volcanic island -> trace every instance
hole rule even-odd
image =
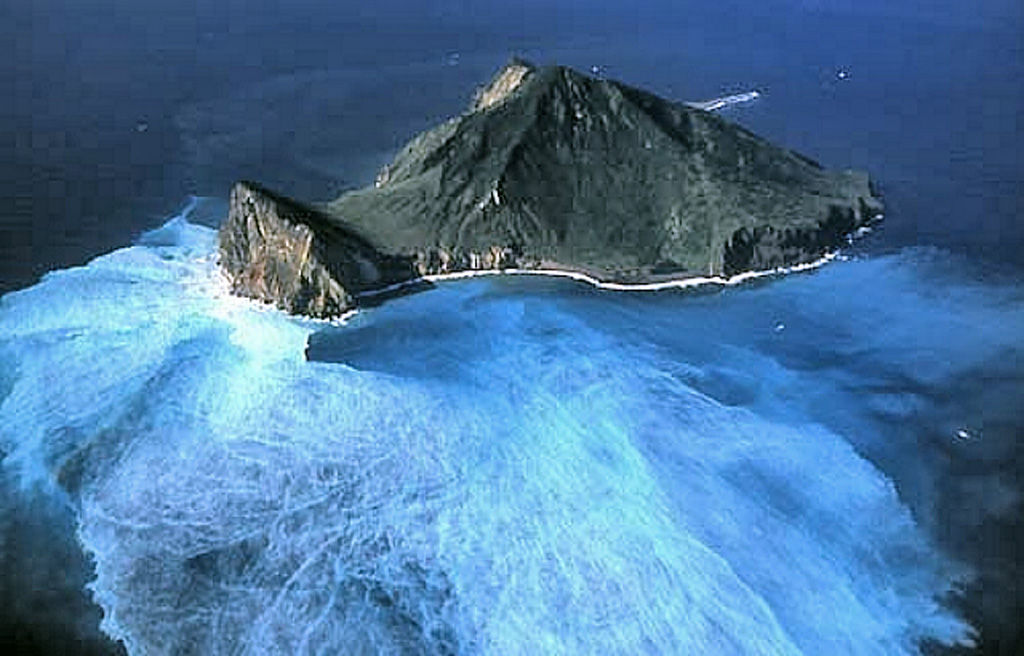
[[[220,262],[234,293],[268,302],[288,312],[320,318],[336,317],[386,293],[419,287],[445,277],[508,273],[565,275],[620,289],[655,288],[679,281],[725,282],[750,274],[800,268],[822,260],[881,218],[882,205],[864,171],[828,171],[811,159],[771,143],[699,105],[674,102],[612,80],[589,76],[563,66],[538,66],[513,58],[476,94],[466,112],[413,138],[368,188],[351,191],[320,207],[285,197],[254,182],[238,182],[232,190],[228,215],[219,233]]]

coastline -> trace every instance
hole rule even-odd
[[[603,281],[586,273],[569,269],[521,269],[517,268],[470,270],[439,274],[429,274],[381,288],[360,293],[356,299],[372,299],[379,296],[395,293],[407,288],[426,284],[482,277],[501,276],[540,276],[564,278],[586,283],[596,288],[611,291],[640,292],[653,292],[674,289],[688,289],[711,285],[734,286],[754,279],[807,271],[818,268],[840,257],[840,251],[836,250],[828,253],[814,261],[785,267],[745,272],[727,278],[722,276],[678,278],[659,282],[643,283],[623,283]]]
[[[565,269],[500,269],[470,270],[423,276],[359,294],[355,299],[373,301],[381,297],[432,284],[478,278],[502,276],[537,276],[559,278],[586,283],[597,289],[620,292],[651,292],[692,289],[713,285],[726,287],[739,285],[751,280],[804,272],[817,269],[837,259],[843,259],[840,250],[828,253],[814,261],[785,267],[777,267],[773,269],[746,272],[727,278],[721,276],[681,278],[651,283],[620,283],[603,281],[583,272]],[[230,319],[234,312],[243,307],[260,312],[282,313],[287,318],[315,326],[344,326],[367,308],[358,306],[334,317],[328,318],[317,318],[291,314],[269,303],[236,294],[231,289],[230,280],[216,261],[206,260],[212,264],[211,279],[206,279],[205,291],[217,302],[229,304],[221,307],[221,318]]]
[[[652,292],[694,289],[707,286],[731,287],[753,280],[810,271],[822,267],[835,260],[845,259],[838,248],[813,261],[784,267],[744,272],[727,278],[722,276],[705,276],[680,278],[648,283],[623,283],[604,281],[584,272],[568,269],[522,269],[518,268],[471,270],[421,276],[381,288],[363,292],[355,297],[357,302],[362,300],[377,302],[390,295],[401,295],[403,291],[445,282],[500,276],[534,276],[566,279],[584,283],[601,290],[620,292]],[[237,294],[232,290],[229,278],[214,255],[197,259],[210,267],[207,274],[193,279],[191,283],[203,289],[202,293],[221,304],[221,318],[229,318],[242,307],[259,312],[281,313],[290,319],[315,326],[344,326],[367,308],[358,306],[332,318],[319,318],[291,314],[267,302]]]
[[[569,268],[515,268],[466,270],[420,276],[380,288],[362,292],[354,297],[358,301],[379,302],[389,295],[400,294],[404,291],[444,282],[496,276],[539,276],[564,279],[585,283],[599,290],[622,292],[652,292],[694,289],[706,286],[735,286],[753,280],[814,270],[842,257],[840,248],[825,254],[813,261],[770,269],[747,271],[728,277],[719,275],[675,278],[654,282],[630,283],[606,281],[586,272]],[[212,253],[209,261],[213,266],[212,296],[221,299],[231,299],[262,311],[280,310],[271,304],[236,294],[216,255]],[[176,219],[183,219],[191,225],[190,217],[204,198],[190,195],[184,208],[167,223],[142,235],[135,244],[146,246],[146,239],[157,235]],[[314,325],[344,325],[366,308],[357,306],[335,317],[323,318],[288,315]],[[847,237],[850,243],[872,231],[872,226],[863,226]]]

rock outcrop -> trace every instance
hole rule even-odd
[[[413,270],[408,259],[385,254],[351,228],[341,225],[320,211],[269,191],[252,182],[239,182],[232,191],[229,214],[220,231],[220,262],[230,279],[234,293],[271,303],[288,312],[316,317],[336,316],[354,306],[357,294],[412,278]]]
[[[493,78],[491,82],[477,91],[470,111],[477,111],[488,108],[500,102],[510,94],[534,71],[534,67],[524,60],[517,58],[512,58],[500,72]]]
[[[858,230],[867,226],[861,217],[868,216],[877,208],[865,205],[857,213],[852,208],[830,207],[829,214],[812,226],[776,227],[770,224],[738,229],[727,242],[723,257],[724,275],[731,276],[748,271],[765,271],[810,261],[823,254],[832,251],[844,241],[851,241]]]
[[[247,183],[235,187],[230,216],[221,233],[222,260],[238,293],[270,301],[289,311],[318,316],[338,314],[355,303],[360,293],[418,276],[475,269],[558,268],[584,272],[600,280],[630,283],[713,275],[728,275],[813,261],[844,243],[848,236],[880,217],[881,206],[864,173],[827,171],[808,158],[772,144],[708,111],[669,101],[617,82],[590,77],[564,67],[536,67],[515,58],[478,92],[467,112],[414,138],[380,174],[372,187],[346,193],[320,212]]]

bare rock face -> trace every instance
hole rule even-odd
[[[877,208],[863,203],[858,212],[849,207],[831,206],[826,216],[813,225],[780,227],[764,224],[752,228],[744,227],[735,231],[724,247],[724,275],[731,276],[748,271],[764,271],[812,261],[823,254],[832,251],[859,230],[868,227]]]
[[[494,78],[490,83],[478,90],[471,107],[471,111],[486,109],[501,102],[520,86],[525,79],[534,72],[535,67],[521,59],[513,58]]]
[[[233,293],[271,303],[288,312],[322,318],[337,316],[356,305],[358,294],[412,278],[413,269],[409,260],[383,254],[366,239],[337,220],[309,207],[269,191],[251,182],[238,182],[232,190],[229,214],[220,231],[220,263],[230,279]]]

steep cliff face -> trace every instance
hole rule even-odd
[[[812,160],[771,144],[711,113],[665,100],[616,82],[592,78],[563,67],[535,67],[515,59],[482,88],[467,113],[415,138],[381,174],[375,187],[348,193],[329,205],[330,212],[393,248],[414,258],[421,272],[508,266],[581,269],[604,280],[639,282],[659,278],[733,273],[769,260],[789,264],[815,259],[844,242],[844,234],[834,234],[835,215],[849,220],[850,232],[871,222],[881,210],[864,173],[826,171]],[[743,245],[757,234],[760,256],[742,259]],[[805,236],[771,245],[775,233]]]
[[[844,242],[851,239],[858,229],[866,227],[870,224],[859,217],[869,216],[874,207],[862,207],[858,214],[848,207],[832,206],[827,217],[821,220],[815,226],[777,227],[770,224],[762,224],[752,228],[744,227],[735,231],[725,246],[724,255],[724,272],[727,277],[748,271],[761,271],[814,261],[824,253],[832,251]]]
[[[229,214],[220,231],[220,263],[230,279],[234,293],[268,302],[288,312],[316,317],[336,316],[355,305],[357,294],[413,277],[410,261],[382,253],[361,235],[314,209],[271,192],[253,183],[240,181],[232,190]]]

